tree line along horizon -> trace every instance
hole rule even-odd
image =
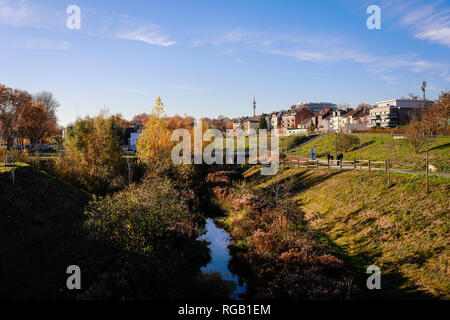
[[[121,145],[127,144],[124,137],[126,129],[133,124],[138,124],[143,127],[141,136],[137,143],[137,162],[144,165],[170,159],[171,148],[174,144],[171,138],[172,131],[181,128],[193,132],[194,117],[177,115],[169,117],[165,114],[163,101],[157,97],[154,109],[149,114],[143,113],[135,116],[131,121],[127,121],[121,114],[109,115],[105,109],[96,116],[77,120],[67,132],[63,142],[62,133],[58,128],[56,113],[59,104],[50,92],[43,92],[33,95],[23,90],[9,88],[0,84],[0,139],[6,143],[6,148],[0,147],[0,157],[4,157],[12,148],[14,144],[28,140],[31,144],[53,141],[64,148],[64,152],[57,155],[53,169],[54,173],[65,180],[74,181],[85,189],[91,192],[98,189],[105,190],[117,179],[119,173],[131,180],[130,176],[131,165],[136,166],[136,163],[130,164],[128,159],[124,159]],[[427,135],[449,134],[450,106],[450,91],[444,91],[432,106],[416,113],[410,123],[402,129],[417,152],[424,145]],[[213,120],[202,118],[204,132],[211,127],[223,130],[232,128],[232,121],[221,117]],[[25,149],[17,158],[26,157]],[[261,128],[268,124],[260,123]],[[205,140],[203,147],[208,144]]]

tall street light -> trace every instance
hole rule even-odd
[[[428,142],[428,134],[426,126],[425,125],[425,130],[424,135],[425,133],[426,151],[426,193],[429,194],[429,163],[428,165],[429,160],[428,153],[429,149]],[[426,107],[426,99],[425,95],[426,87],[426,81],[423,81],[421,89],[422,89],[423,93],[423,109],[425,113]]]

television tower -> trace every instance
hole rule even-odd
[[[255,98],[254,96],[253,102],[253,106],[254,118],[256,115],[256,103]]]

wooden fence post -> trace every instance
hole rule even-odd
[[[390,168],[390,163],[388,159],[387,163],[387,167],[388,179],[388,188],[390,188],[390,170],[389,166]]]
[[[368,170],[370,173],[371,165],[370,167],[371,161],[372,160],[368,160]]]
[[[354,169],[356,169],[356,160],[354,160]]]

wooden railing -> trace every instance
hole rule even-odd
[[[387,161],[363,160],[330,160],[327,162],[321,162],[329,168],[333,166],[343,168],[344,164],[348,164],[353,165],[353,169],[356,169],[361,166],[368,167],[369,172],[375,165],[382,165],[387,173],[389,166]],[[319,159],[313,160],[307,157],[302,156],[290,155],[283,155],[280,160],[281,163],[293,164],[299,167],[318,167],[320,162]]]
[[[316,158],[316,160],[312,160],[306,157],[287,155],[280,158],[281,162],[280,160],[281,163],[285,163],[297,165],[297,167],[313,168],[317,168],[319,166],[319,162]]]

